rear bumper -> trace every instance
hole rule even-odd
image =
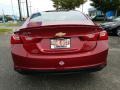
[[[73,67],[75,68],[63,69],[56,69],[58,68],[54,69],[44,69],[46,70],[35,68],[31,68],[21,67],[17,67],[13,68],[16,69],[14,70],[18,72],[25,71],[27,73],[41,73],[46,74],[44,73],[53,74],[51,73],[57,74],[62,73],[60,74],[64,73],[62,74],[68,73],[66,74],[70,73],[74,73],[85,72],[94,72],[102,70],[106,65],[106,63],[104,62],[102,63],[101,63],[94,65],[83,67],[75,67],[77,68]]]
[[[69,54],[63,55],[33,55],[29,54],[24,50],[22,46],[18,46],[12,47],[12,55],[14,63],[14,66],[15,70],[19,70],[36,71],[42,71],[40,72],[48,71],[46,72],[50,71],[54,72],[59,71],[57,72],[64,71],[81,70],[92,69],[99,68],[97,69],[105,67],[107,63],[108,47],[107,41],[101,41],[93,51],[82,53]],[[18,47],[19,47],[19,51],[18,52]]]
[[[106,65],[107,64],[102,63],[101,64],[93,66],[86,68],[80,68],[65,70],[40,70],[32,69],[28,69],[22,68],[24,69],[19,68],[15,68],[15,72],[16,71],[22,74],[34,74],[38,73],[43,74],[71,74],[75,73],[88,72],[86,73],[90,72],[94,72],[102,70]]]
[[[58,71],[73,70],[80,70],[96,68],[102,68],[106,66],[107,62],[106,58],[108,50],[107,52],[107,50],[98,54],[93,55],[85,57],[81,57],[67,58],[53,59],[55,58],[51,59],[40,59],[24,57],[13,54],[12,54],[14,62],[14,66],[16,70],[22,70],[37,71]],[[60,64],[61,61],[64,62],[64,65]]]

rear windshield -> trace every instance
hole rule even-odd
[[[88,19],[85,15],[80,12],[76,11],[70,11],[68,12],[42,12],[41,15],[34,18],[29,21],[32,22],[46,22],[59,21],[83,21],[84,19],[84,21]]]

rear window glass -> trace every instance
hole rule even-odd
[[[67,12],[42,12],[41,15],[34,18],[29,21],[32,22],[46,22],[59,21],[81,21],[89,19],[85,16],[85,15],[80,12],[74,11],[71,11]]]

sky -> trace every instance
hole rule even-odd
[[[53,7],[53,4],[51,0],[28,0],[29,6],[29,8],[30,14],[40,11],[52,10],[56,9]],[[4,14],[2,13],[6,14],[13,15],[13,14],[18,16],[19,15],[18,6],[18,2],[17,1],[19,0],[0,0],[0,15]],[[91,8],[90,3],[91,3],[90,0],[88,0],[83,6],[84,11],[83,12],[87,14],[88,13],[88,9]],[[26,16],[26,9],[25,0],[21,0],[22,12],[22,16]],[[77,8],[77,10],[82,11],[82,7],[78,7],[80,8]]]

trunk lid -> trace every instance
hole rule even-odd
[[[97,26],[93,26],[77,25],[54,25],[50,26],[46,26],[34,27],[21,29],[20,31],[14,32],[18,34],[19,34],[23,42],[23,45],[26,50],[30,53],[43,54],[49,54],[68,53],[83,52],[92,50],[96,47],[97,43],[97,39],[99,34],[99,30],[100,30]],[[59,39],[61,38],[66,39],[70,39],[70,48],[51,49],[51,39]]]

